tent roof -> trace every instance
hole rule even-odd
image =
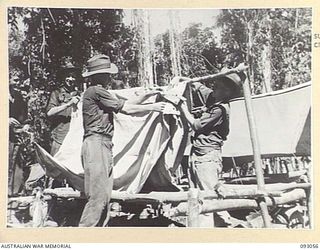
[[[253,96],[252,100],[256,124],[260,145],[261,155],[265,157],[272,156],[282,156],[295,154],[298,155],[311,155],[311,117],[310,113],[311,103],[311,81],[294,87],[261,95]],[[226,142],[223,148],[223,157],[243,157],[252,156],[253,154],[247,117],[244,99],[238,98],[230,102],[231,107],[230,120],[230,133]]]

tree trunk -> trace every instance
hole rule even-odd
[[[138,58],[139,62],[138,77],[138,81],[142,87],[153,87],[153,66],[152,59],[151,42],[150,25],[150,21],[149,14],[148,10],[133,10],[133,16],[134,24],[137,32],[138,48]]]
[[[248,69],[249,74],[248,79],[249,77],[249,81],[251,92],[252,93],[254,93],[254,73],[252,56],[253,38],[253,22],[251,21],[250,20],[247,24],[247,36],[248,46],[247,57],[247,61],[249,65],[249,71]]]
[[[272,57],[271,38],[272,40],[271,33],[271,21],[267,16],[267,27],[266,42],[263,46],[262,55],[263,72],[264,84],[263,89],[263,93],[270,92],[272,91],[272,83],[271,85],[272,80],[271,63]]]
[[[80,17],[79,11],[77,9],[73,9],[75,10],[72,10],[73,16],[73,20],[72,39],[72,57],[76,65],[76,66],[80,67],[82,65],[81,58],[81,46],[80,41],[81,43],[80,35],[81,37],[80,22],[81,22]]]
[[[180,20],[179,11],[175,11],[175,25],[176,25],[175,29],[176,33],[176,37],[175,41],[176,41],[177,62],[177,66],[179,77],[182,73],[181,60],[181,43],[182,45],[181,38],[181,24]]]
[[[298,27],[299,21],[299,10],[297,7],[296,11],[295,22],[295,29],[299,28]]]
[[[154,85],[153,82],[153,71],[152,52],[152,43],[151,39],[150,20],[149,10],[144,10],[144,17],[143,19],[145,20],[144,25],[145,30],[144,34],[145,46],[145,56],[144,54],[145,62],[145,77],[146,79],[144,87],[151,87]]]
[[[180,58],[181,54],[180,49],[179,35],[179,31],[176,26],[179,22],[178,14],[176,12],[174,16],[173,10],[169,10],[170,29],[169,30],[170,47],[171,53],[171,63],[172,75],[175,76],[180,76],[181,74],[181,65]]]

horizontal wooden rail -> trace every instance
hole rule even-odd
[[[209,213],[228,210],[247,209],[258,209],[259,207],[257,201],[253,199],[227,199],[225,200],[204,200],[201,209],[201,213]],[[281,197],[277,197],[271,198],[267,197],[266,202],[267,206],[281,205],[304,199],[306,198],[306,194],[304,189],[295,189],[293,190],[282,194]],[[182,202],[176,207],[171,209],[168,216],[187,216],[187,208],[188,206],[186,202]]]
[[[256,185],[226,185],[224,184],[219,187],[222,187],[218,189],[218,194],[215,190],[205,191],[200,191],[199,198],[203,200],[217,199],[222,197],[225,199],[235,199],[252,198],[256,198],[261,197],[265,195],[275,197],[281,196],[281,192],[297,188],[307,189],[312,186],[308,183],[279,183],[275,184],[265,184],[266,193],[264,194],[259,192]],[[144,194],[132,194],[130,193],[113,191],[112,196],[112,201],[148,201],[171,202],[182,202],[188,200],[188,192],[152,192]],[[222,190],[220,195],[218,195],[220,189]]]
[[[200,191],[199,196],[200,200],[212,200],[220,198],[222,195],[224,199],[246,199],[244,198],[253,199],[265,195],[258,192],[256,185],[231,185],[223,184],[218,190],[218,194],[215,190],[209,191]],[[154,192],[143,194],[134,194],[125,192],[113,191],[112,194],[112,201],[128,201],[135,202],[133,201],[158,202],[184,202],[188,200],[188,192]],[[281,197],[285,194],[280,193],[285,191],[298,188],[301,189],[308,189],[312,186],[308,183],[279,183],[275,184],[265,184],[266,194],[272,197]],[[70,188],[57,188],[55,189],[45,189],[43,193],[45,195],[45,199],[50,199],[50,197],[67,198],[86,198],[81,193]],[[35,196],[23,196],[19,197],[12,197],[8,198],[8,203],[15,202],[27,203],[32,202]],[[220,189],[222,189],[221,194],[218,195]]]

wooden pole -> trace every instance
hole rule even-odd
[[[261,193],[265,193],[264,181],[264,177],[263,173],[261,157],[260,148],[258,137],[256,124],[254,116],[252,101],[250,88],[248,79],[246,79],[243,84],[243,89],[246,109],[249,126],[251,140],[253,151],[254,158],[254,162],[256,173],[258,189]],[[264,197],[258,199],[259,206],[261,210],[261,213],[264,221],[264,225],[267,229],[271,226],[270,222],[270,218],[267,207],[266,202]]]
[[[239,66],[235,68],[229,69],[225,71],[210,75],[199,77],[194,78],[183,81],[184,83],[189,84],[187,83],[191,83],[208,80],[216,78],[221,77],[234,73],[238,73],[247,69],[249,67],[242,64],[239,65]]]
[[[216,212],[223,211],[227,210],[228,211],[243,209],[258,209],[260,205],[258,205],[256,200],[252,199],[224,199],[220,200],[203,200],[199,214],[203,214]],[[304,189],[295,189],[289,192],[283,193],[281,197],[266,198],[266,205],[272,207],[276,205],[281,205],[286,204],[300,200],[306,199],[306,194]],[[182,202],[177,206],[171,209],[170,214],[172,216],[185,216],[188,212],[188,208],[189,204]]]
[[[125,201],[158,202],[171,203],[186,202],[188,199],[188,192],[155,192],[134,194],[121,191],[117,191],[113,190],[111,198],[112,201]],[[258,193],[257,185],[239,185],[223,184],[224,189],[223,198],[226,199],[238,199],[249,198],[254,199],[262,196],[265,194]],[[283,192],[298,188],[301,189],[308,189],[311,187],[310,183],[278,183],[276,184],[266,184],[265,188],[268,195],[273,197],[277,197],[281,196]],[[54,189],[46,189],[43,191],[45,200],[51,199],[51,197],[68,198],[86,198],[80,194],[82,193],[69,188],[58,188]],[[210,200],[217,199],[220,197],[215,190],[201,190],[198,197],[202,200]],[[8,204],[13,202],[24,203],[28,203],[33,202],[34,196],[27,196],[25,197],[10,197],[8,200]]]
[[[188,200],[188,192],[153,192],[145,194],[132,194],[130,193],[113,191],[112,193],[111,200],[116,201],[134,201],[157,202],[168,202],[168,203],[172,202],[174,203],[186,201]],[[257,198],[264,195],[260,193],[254,188],[251,189],[247,188],[242,189],[240,186],[238,189],[225,189],[223,196],[224,199],[228,199]],[[207,190],[203,191],[199,191],[199,198],[202,200],[206,200],[217,199],[220,197],[215,190]],[[267,190],[269,196],[276,197],[281,196],[282,192],[280,191],[274,191],[270,192]],[[50,193],[50,191],[46,191],[46,193]]]
[[[188,227],[199,227],[199,211],[200,213],[199,204],[199,190],[194,188],[190,188],[189,190],[188,197],[188,210],[187,223]]]
[[[32,210],[32,227],[43,227],[45,221],[47,211],[46,213],[44,210],[44,204],[42,200],[41,199],[42,194],[41,191],[38,190],[36,194],[35,198],[33,202]]]
[[[293,182],[289,183],[277,183],[265,184],[264,186],[266,191],[270,192],[275,191],[287,191],[298,188],[307,189],[311,187],[311,184],[309,183],[298,183]],[[241,190],[250,189],[258,189],[258,187],[257,185],[247,184],[223,184],[223,186],[229,189],[243,189]]]
[[[237,73],[244,71],[248,69],[248,66],[244,65],[245,64],[241,64],[235,68],[225,70],[225,71],[214,74],[209,75],[200,77],[192,78],[185,78],[187,79],[180,82],[178,83],[181,84],[188,84],[196,82],[200,82],[202,81],[209,80],[225,76],[230,74]],[[171,87],[171,88],[177,85],[173,84],[168,86]]]

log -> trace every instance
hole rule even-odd
[[[200,213],[199,205],[200,207],[199,200],[199,190],[194,188],[190,188],[188,194],[188,214],[187,223],[188,227],[199,227],[199,211]]]
[[[112,191],[111,201],[127,201],[134,202],[132,201],[149,202],[182,202],[188,200],[188,192],[153,192],[145,194],[129,194],[131,193]],[[231,189],[224,191],[223,196],[226,199],[254,198],[262,197],[266,194],[260,193],[254,189],[248,189],[240,190]],[[201,200],[214,199],[220,198],[216,191],[212,190],[208,191],[199,191],[199,197]],[[281,196],[281,192],[274,191],[265,193],[273,197],[277,197]]]
[[[22,203],[23,204],[27,204],[31,203],[35,200],[35,196],[22,196],[18,197],[12,197],[8,198],[8,204],[10,204],[14,202],[16,202],[20,204]],[[43,199],[46,201],[49,200],[51,200],[51,196],[47,195],[44,195]]]
[[[34,196],[22,196],[20,197],[12,197],[8,198],[8,204],[10,204],[14,202],[21,203],[29,203],[33,202],[34,198]]]
[[[312,186],[311,185],[310,183],[297,183],[294,182],[290,183],[281,183],[265,184],[265,190],[270,192],[273,191],[284,191],[293,189],[297,188],[308,189]],[[246,189],[248,188],[253,189],[257,189],[257,185],[248,185],[230,184],[223,184],[226,188],[231,189],[236,189],[234,190],[242,189]]]
[[[256,200],[250,199],[230,199],[226,200],[207,200],[203,201],[203,204],[201,208],[201,214],[228,210],[249,209],[258,209],[259,206]],[[267,207],[268,206],[280,205],[285,204],[306,198],[306,194],[304,189],[296,189],[286,193],[283,193],[281,197],[274,197],[273,199],[269,198],[270,197],[265,198]],[[170,216],[186,216],[187,212],[187,203],[183,202],[169,212]]]
[[[84,197],[83,193],[80,192],[71,188],[57,188],[53,189],[45,189],[43,192],[44,194],[54,196],[52,197],[65,198],[84,198]]]
[[[166,203],[175,202],[182,202],[188,200],[188,192],[152,192],[145,194],[134,194],[125,192],[113,191],[111,196],[112,201],[149,202],[168,202]],[[257,191],[257,185],[234,185],[224,184],[220,186],[225,187],[223,198],[227,199],[231,199],[254,198],[262,197],[264,194]],[[312,186],[308,183],[281,183],[279,184],[266,184],[265,187],[267,192],[265,193],[269,196],[275,197],[279,197],[282,191],[290,190],[296,188],[302,188],[307,189]],[[84,198],[79,191],[75,191],[70,188],[63,190],[63,187],[58,189],[45,189],[43,194],[63,198]],[[214,199],[218,199],[219,197],[216,191],[212,190],[208,191],[200,191],[199,197],[201,200]],[[9,202],[18,199],[24,200],[25,199],[29,199],[31,200],[35,197],[30,196],[28,197],[21,197],[9,198]]]
[[[152,192],[145,194],[133,194],[124,192],[114,191],[113,190],[111,199],[114,201],[139,201],[172,202],[182,202],[188,200],[188,192]],[[261,197],[265,194],[258,192],[257,185],[235,185],[223,184],[222,186],[226,188],[224,195],[224,199],[229,199],[254,198]],[[311,183],[279,183],[277,184],[266,184],[265,187],[266,191],[266,195],[275,197],[279,197],[283,191],[291,190],[297,188],[307,189],[311,187]],[[216,191],[213,190],[209,191],[200,191],[199,197],[201,200],[214,199],[218,199],[219,197]]]

